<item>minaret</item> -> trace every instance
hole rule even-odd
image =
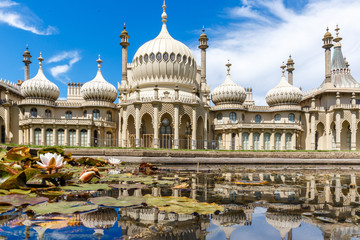
[[[201,89],[204,90],[206,86],[206,50],[208,47],[207,43],[208,39],[206,33],[205,35],[205,30],[203,26],[202,32],[203,32],[200,36],[199,41],[200,43],[199,47],[201,50]]]
[[[32,55],[31,57],[29,50],[28,52],[28,46],[26,46],[26,50],[24,52],[23,57],[24,57],[23,61],[25,64],[25,70],[24,81],[29,79],[30,69],[31,59]]]
[[[293,71],[295,70],[294,65],[295,64],[292,58],[291,59],[291,55],[290,55],[286,65],[287,67],[287,69],[286,69],[288,72],[288,80],[289,84],[293,85]]]
[[[329,30],[327,27],[327,32],[325,34],[323,39],[324,45],[322,46],[325,50],[325,83],[330,83],[331,81],[331,49],[333,46],[332,42],[333,38],[330,32],[328,30]]]
[[[126,85],[128,85],[127,82],[127,47],[130,45],[128,41],[129,37],[127,30],[126,32],[126,27],[124,22],[124,30],[122,31],[120,36],[121,40],[120,44],[122,47],[122,84],[126,83]]]

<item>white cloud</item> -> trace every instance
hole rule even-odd
[[[226,72],[225,64],[229,58],[233,65],[231,72],[233,80],[244,87],[252,87],[257,105],[266,105],[265,98],[266,93],[280,81],[281,72],[279,68],[282,62],[287,60],[290,53],[295,62],[294,85],[299,86],[306,90],[318,87],[324,79],[324,52],[322,48],[322,38],[327,26],[333,31],[337,23],[341,27],[340,34],[343,39],[342,44],[343,53],[351,65],[353,76],[360,82],[360,43],[358,37],[360,33],[360,13],[360,1],[352,0],[309,1],[300,11],[295,12],[285,6],[281,0],[261,1],[249,0],[244,2],[246,10],[241,10],[239,16],[247,17],[246,22],[242,17],[241,22],[236,22],[237,18],[234,14],[241,6],[229,10],[227,17],[231,17],[233,21],[231,25],[212,30],[217,33],[213,35],[211,31],[208,32],[210,46],[207,52],[207,75],[208,83],[212,86],[212,90],[224,81]],[[198,60],[199,52],[194,49]],[[267,20],[257,18],[259,15]]]
[[[32,15],[30,11],[25,12],[23,9],[10,9],[14,6],[18,6],[21,4],[8,0],[0,0],[0,23],[4,23],[10,26],[34,33],[40,35],[51,35],[57,33],[57,29],[55,27],[51,26],[44,28],[39,27],[40,24],[36,16],[29,16]]]
[[[57,63],[65,61],[69,60],[68,61],[68,63],[55,66],[50,68],[50,72],[53,77],[58,78],[62,76],[68,72],[75,63],[81,60],[80,53],[76,50],[72,51],[65,51],[58,54],[50,58],[47,62],[50,63]],[[67,79],[66,75],[65,78]]]

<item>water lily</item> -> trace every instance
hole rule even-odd
[[[40,158],[41,162],[37,162],[37,163],[40,167],[45,169],[51,173],[53,169],[54,170],[57,171],[57,169],[64,167],[64,166],[66,162],[63,161],[64,158],[62,156],[55,153],[53,153],[47,152],[49,153],[41,154],[40,153]]]
[[[113,165],[118,165],[122,164],[122,161],[120,159],[114,158],[110,158],[109,157],[108,162]]]
[[[88,169],[84,169],[80,174],[79,181],[87,183],[86,182],[92,181],[91,180],[93,177],[100,178],[100,174],[98,169],[93,167],[93,168]]]

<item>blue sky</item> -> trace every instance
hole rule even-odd
[[[229,57],[233,65],[232,76],[234,81],[245,87],[252,87],[257,105],[265,105],[265,93],[279,82],[281,74],[279,68],[283,60],[287,60],[288,55],[292,53],[295,63],[294,84],[306,90],[319,86],[323,79],[323,52],[321,39],[327,26],[333,30],[336,24],[340,24],[344,55],[348,57],[355,79],[360,78],[360,47],[358,39],[360,35],[360,26],[353,22],[359,22],[360,2],[355,0],[308,1],[304,0],[238,0],[214,1],[210,0],[198,1],[185,0],[181,1],[167,0],[168,28],[171,35],[191,48],[199,60],[198,39],[204,24],[209,38],[208,61],[208,82],[213,89],[224,81],[226,70],[224,65]],[[38,67],[37,59],[41,50],[45,59],[44,69],[47,78],[59,86],[62,98],[66,97],[66,85],[67,81],[80,82],[89,81],[95,77],[97,66],[96,60],[99,52],[103,61],[102,67],[104,78],[116,86],[121,77],[121,48],[119,44],[119,36],[125,21],[130,36],[129,63],[138,48],[147,41],[157,36],[161,27],[162,0],[119,1],[115,0],[97,1],[93,0],[81,1],[66,0],[58,1],[39,0],[33,1],[0,0],[0,78],[5,78],[15,82],[19,79],[23,79],[23,71],[22,54],[27,43],[33,57],[31,67],[30,78],[36,74]]]

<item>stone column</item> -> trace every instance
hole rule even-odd
[[[204,138],[203,142],[204,140],[204,149],[207,149],[208,147],[208,128],[207,130],[208,124],[207,126],[208,118],[208,113],[206,110],[204,117],[204,132],[203,134]]]
[[[254,148],[253,133],[254,135],[253,131],[250,131],[249,136],[249,149],[251,150],[255,149]]]
[[[29,137],[30,139],[29,135],[30,135],[29,131],[29,127],[27,125],[24,129],[24,135],[25,135],[24,139],[24,143],[25,145],[29,145],[30,143],[30,141]]]
[[[10,143],[10,114],[10,108],[9,106],[5,106],[4,109],[4,116],[5,132],[5,143]]]
[[[65,126],[64,133],[64,144],[65,146],[69,146],[69,130],[67,126]]]
[[[264,150],[264,131],[261,131],[259,140],[260,150]]]
[[[192,128],[192,149],[196,149],[197,148],[196,143],[197,139],[196,141],[197,135],[196,137],[197,123],[197,118],[196,109],[194,106],[192,109],[192,121],[193,119]]]
[[[276,132],[272,131],[270,137],[270,150],[275,150],[275,133]]]
[[[154,110],[154,119],[153,123],[154,135],[154,148],[159,148],[159,137],[158,120],[159,122],[158,116],[159,118],[158,113],[158,104],[154,104],[153,106]]]
[[[286,133],[284,130],[281,135],[281,150],[286,150],[286,143],[285,136],[286,138]]]
[[[76,128],[76,146],[80,146],[80,130],[78,125]]]
[[[297,148],[296,149],[297,133],[295,132],[293,132],[291,140],[292,145],[292,149],[290,150],[296,150]]]
[[[41,128],[41,145],[44,146],[45,145],[47,141],[46,142],[45,128],[43,125]]]
[[[316,133],[315,124],[315,113],[311,113],[311,150],[315,150],[315,131]]]
[[[119,111],[118,124],[118,141],[117,145],[118,147],[122,147],[122,130],[121,132],[122,128],[121,124],[122,114],[122,110],[123,112],[122,107]]]
[[[222,136],[222,150],[228,149],[226,148],[227,144],[226,145],[227,140],[225,131],[223,131]]]
[[[139,148],[140,146],[140,105],[135,105],[135,131],[136,135],[135,144],[136,148]]]
[[[127,112],[125,107],[123,110],[123,120],[122,135],[122,147],[127,147]]]
[[[179,106],[178,104],[174,104],[174,148],[177,149],[179,148]]]
[[[341,132],[341,120],[340,111],[337,111],[336,114],[336,150],[340,150]]]
[[[21,126],[19,132],[18,130],[19,136],[19,138],[18,143],[22,145],[24,144],[24,130]]]
[[[356,111],[352,111],[351,129],[351,150],[356,150],[356,129],[357,131],[356,126]]]
[[[232,150],[232,132],[229,132],[227,135],[227,148],[228,150]]]
[[[235,150],[240,150],[240,147],[239,140],[240,142],[239,137],[239,132],[237,132],[235,138]]]
[[[57,135],[58,133],[56,128],[54,125],[53,130],[53,146],[56,146],[57,144]]]
[[[91,128],[89,125],[87,132],[87,147],[91,147]]]

